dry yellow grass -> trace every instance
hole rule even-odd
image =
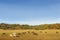
[[[60,40],[60,30],[0,30],[0,40]],[[9,35],[10,34],[14,32],[16,32],[16,33],[21,33],[21,35],[19,35],[19,37],[13,37],[12,39]],[[2,33],[6,33],[6,35],[4,36],[2,35]],[[23,32],[27,32],[25,34],[22,34]],[[33,34],[36,33],[36,34]],[[33,32],[35,32],[33,33]],[[36,35],[37,34],[37,35]]]

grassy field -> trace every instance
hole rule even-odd
[[[0,30],[0,40],[60,40],[60,30]],[[17,36],[15,37],[10,37],[10,34],[14,33],[15,32]]]

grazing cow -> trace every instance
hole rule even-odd
[[[10,37],[16,37],[16,33],[12,33],[11,35],[10,33]]]

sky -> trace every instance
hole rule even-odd
[[[16,24],[14,23],[21,24],[25,24],[34,25],[45,24],[56,23],[60,23],[60,0],[0,0],[0,23],[12,23]]]

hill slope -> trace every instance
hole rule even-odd
[[[0,23],[0,29],[34,29],[38,30],[51,29],[60,29],[60,24],[59,23],[53,24],[49,24],[37,25],[33,26],[25,24],[25,25],[16,24],[12,24]]]

